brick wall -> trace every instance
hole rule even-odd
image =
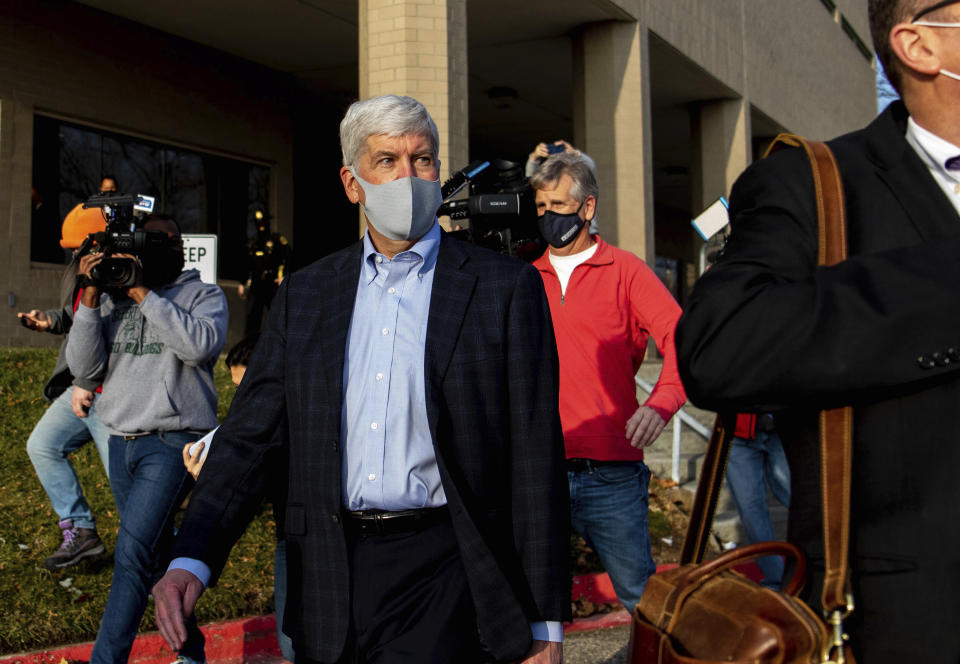
[[[443,176],[465,165],[468,157],[466,0],[360,0],[360,96],[366,98],[382,94],[400,94],[414,97],[426,106],[437,124],[440,134],[440,155]]]
[[[203,46],[71,2],[42,0],[2,4],[0,8],[0,238],[0,291],[5,315],[0,316],[0,345],[57,345],[60,339],[22,329],[14,316],[17,310],[56,307],[59,270],[55,266],[30,263],[30,189],[32,177],[33,117],[38,111],[116,131],[269,164],[272,169],[271,210],[288,236],[292,210],[292,135],[289,80],[276,72]]]

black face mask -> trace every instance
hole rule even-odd
[[[143,252],[140,256],[144,286],[155,287],[173,283],[183,270],[185,262],[183,251],[178,247],[159,249]]]
[[[578,235],[580,231],[587,222],[579,216],[579,212],[583,205],[582,202],[576,212],[567,214],[556,213],[548,210],[538,218],[539,231],[548,244],[556,248],[561,248],[570,244]]]

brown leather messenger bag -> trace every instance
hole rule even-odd
[[[628,661],[633,664],[799,664],[854,663],[842,623],[854,608],[848,580],[848,548],[852,446],[852,409],[848,407],[820,412],[821,483],[826,574],[822,591],[823,619],[797,597],[805,582],[806,562],[801,550],[786,542],[759,543],[730,551],[707,563],[702,562],[710,531],[732,436],[718,415],[698,486],[679,567],[651,576],[633,615]],[[832,265],[846,258],[846,224],[842,183],[834,156],[825,143],[809,141],[795,135],[779,134],[765,154],[784,147],[803,147],[810,161],[817,199],[819,234],[819,265]],[[795,573],[779,592],[754,583],[730,568],[738,564],[766,555],[782,555],[795,560]]]

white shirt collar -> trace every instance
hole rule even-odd
[[[942,177],[955,182],[960,182],[960,171],[952,171],[946,168],[946,161],[960,155],[960,148],[917,124],[910,116],[907,122],[907,139],[930,170]]]

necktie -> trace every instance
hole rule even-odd
[[[945,166],[948,171],[955,173],[960,172],[960,155],[949,158],[945,163]],[[960,182],[955,182],[953,188],[954,194],[960,195]]]

